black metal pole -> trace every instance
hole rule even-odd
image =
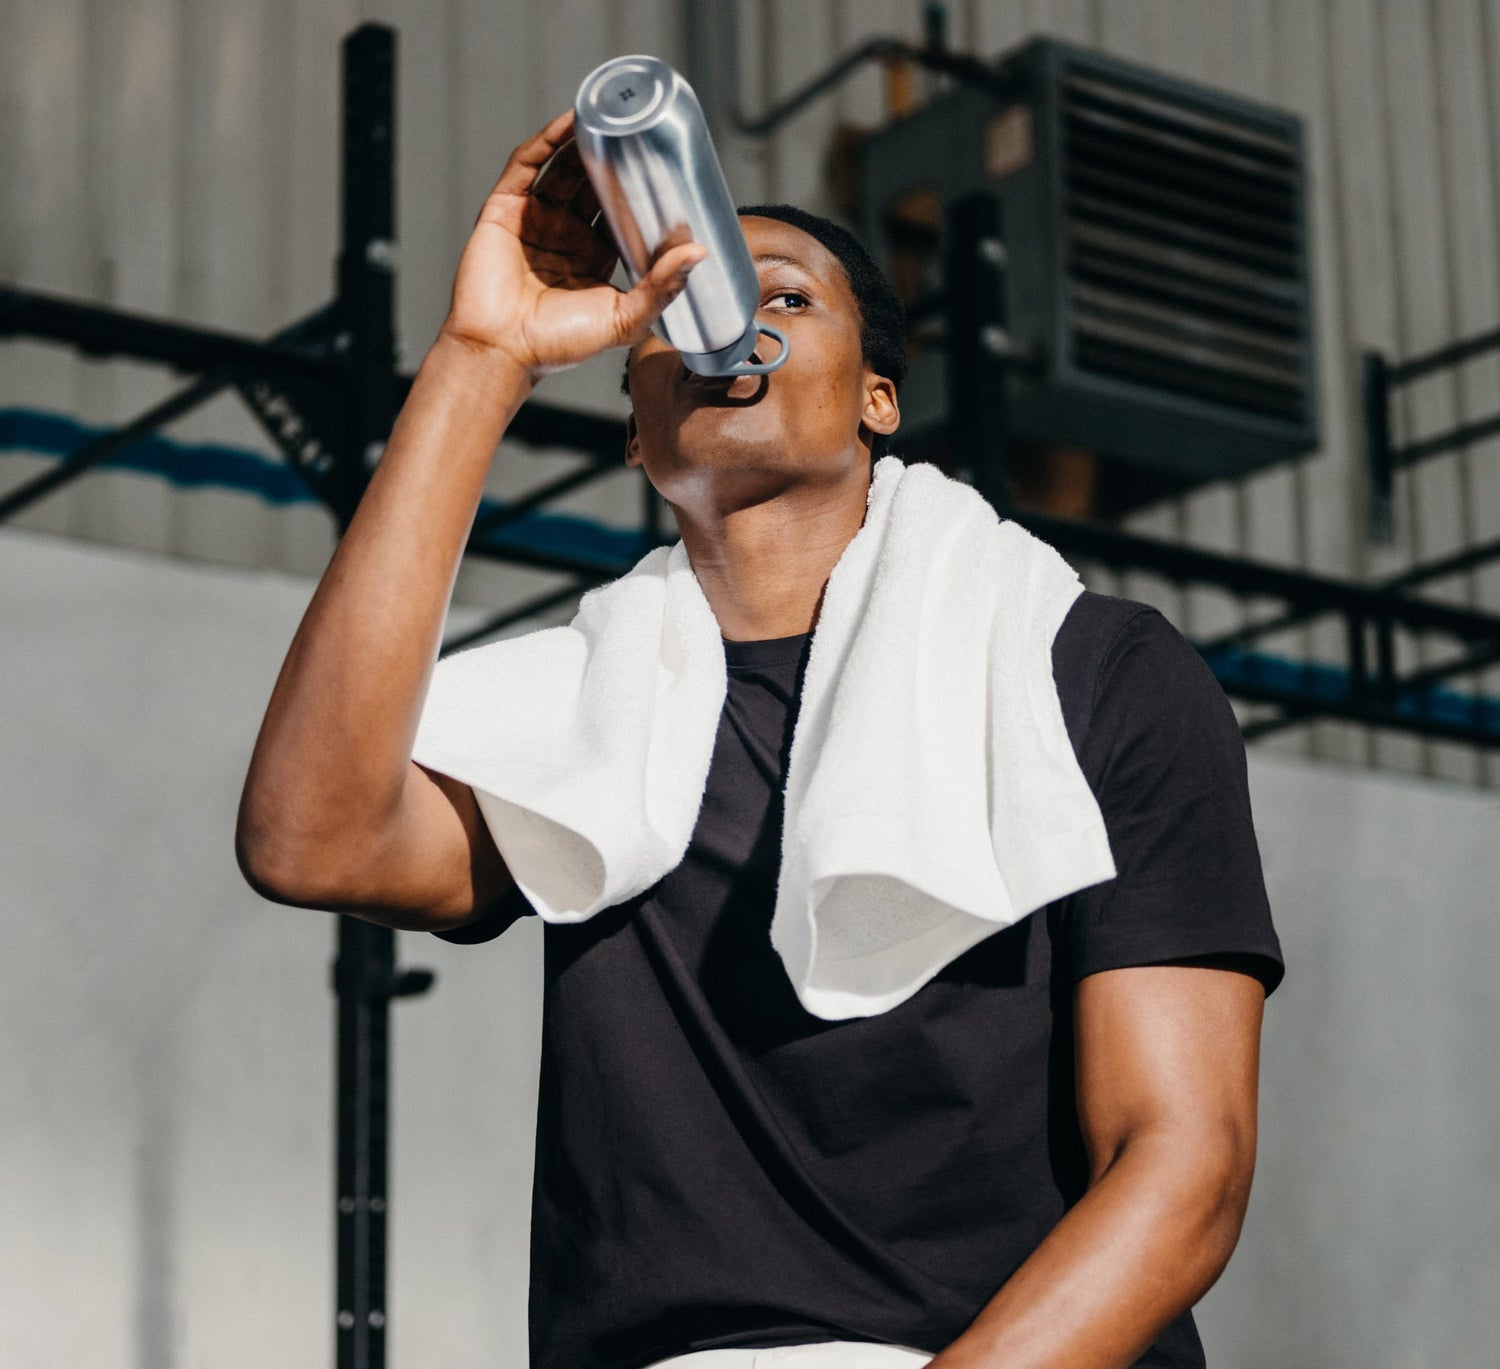
[[[347,529],[390,430],[401,393],[395,371],[394,289],[395,247],[394,186],[394,31],[379,25],[363,25],[345,40],[343,51],[344,102],[342,207],[343,220],[336,309],[350,371],[344,419],[324,488],[342,533]],[[393,931],[346,915],[340,919],[333,979],[338,1001],[336,1354],[338,1369],[382,1369],[385,1361],[387,1188],[389,1100],[389,1007],[391,998],[424,991],[433,981],[428,971],[397,972]]]
[[[249,376],[257,377],[254,382],[299,380],[315,386],[339,382],[344,368],[308,351],[307,345],[316,342],[325,319],[321,310],[262,341],[0,286],[0,338],[24,336],[68,343],[90,357],[123,355],[199,373],[192,383],[117,428],[104,432],[50,469],[0,496],[0,522],[6,521],[38,501]]]
[[[338,1369],[380,1369],[384,1366],[389,1057],[389,997],[394,975],[394,935],[389,929],[345,916],[339,919],[338,953],[333,976],[338,1005],[337,1147],[337,1242],[336,1337]]]
[[[1012,507],[1007,454],[1008,410],[1006,399],[1007,369],[1013,359],[1013,344],[1006,330],[1005,285],[1006,260],[1000,204],[992,192],[978,191],[952,201],[945,211],[946,245],[947,376],[952,458],[959,478],[967,479],[1004,516]]]
[[[1383,356],[1376,352],[1367,352],[1362,359],[1363,403],[1366,451],[1369,537],[1372,542],[1389,545],[1394,539],[1394,466],[1389,425],[1390,369]]]
[[[337,312],[350,375],[347,403],[348,440],[339,452],[329,486],[341,530],[350,522],[393,424],[404,386],[395,373],[394,275],[396,269],[394,107],[395,33],[382,25],[365,24],[345,39],[342,177],[342,241],[337,270]]]

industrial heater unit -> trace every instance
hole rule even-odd
[[[857,154],[857,226],[909,307],[912,335],[899,446],[911,455],[949,465],[982,463],[986,455],[959,449],[985,429],[958,420],[985,404],[1001,413],[1003,451],[1073,449],[1097,461],[1101,488],[1094,513],[1118,513],[1205,482],[1240,476],[1315,448],[1318,442],[1303,140],[1299,119],[1280,111],[1045,38],[996,59],[1001,92],[960,87],[862,139]],[[960,364],[964,349],[981,354],[979,370]]]

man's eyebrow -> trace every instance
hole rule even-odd
[[[755,263],[765,263],[777,265],[786,265],[809,269],[805,263],[796,258],[774,253],[759,253],[752,258]]]

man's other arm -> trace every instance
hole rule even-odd
[[[1090,1188],[956,1341],[930,1362],[934,1369],[1126,1369],[1218,1280],[1238,1240],[1255,1164],[1260,1030],[1265,992],[1258,979],[1234,969],[1180,962],[1109,970],[1082,978],[1075,994],[1078,1111],[1090,1162]]]

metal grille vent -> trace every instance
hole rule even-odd
[[[1089,70],[1065,74],[1060,89],[1066,290],[1071,303],[1073,364],[1078,368],[1297,424],[1307,419],[1309,408],[1304,262],[1300,233],[1300,152],[1291,138],[1273,129],[1260,129]]]

